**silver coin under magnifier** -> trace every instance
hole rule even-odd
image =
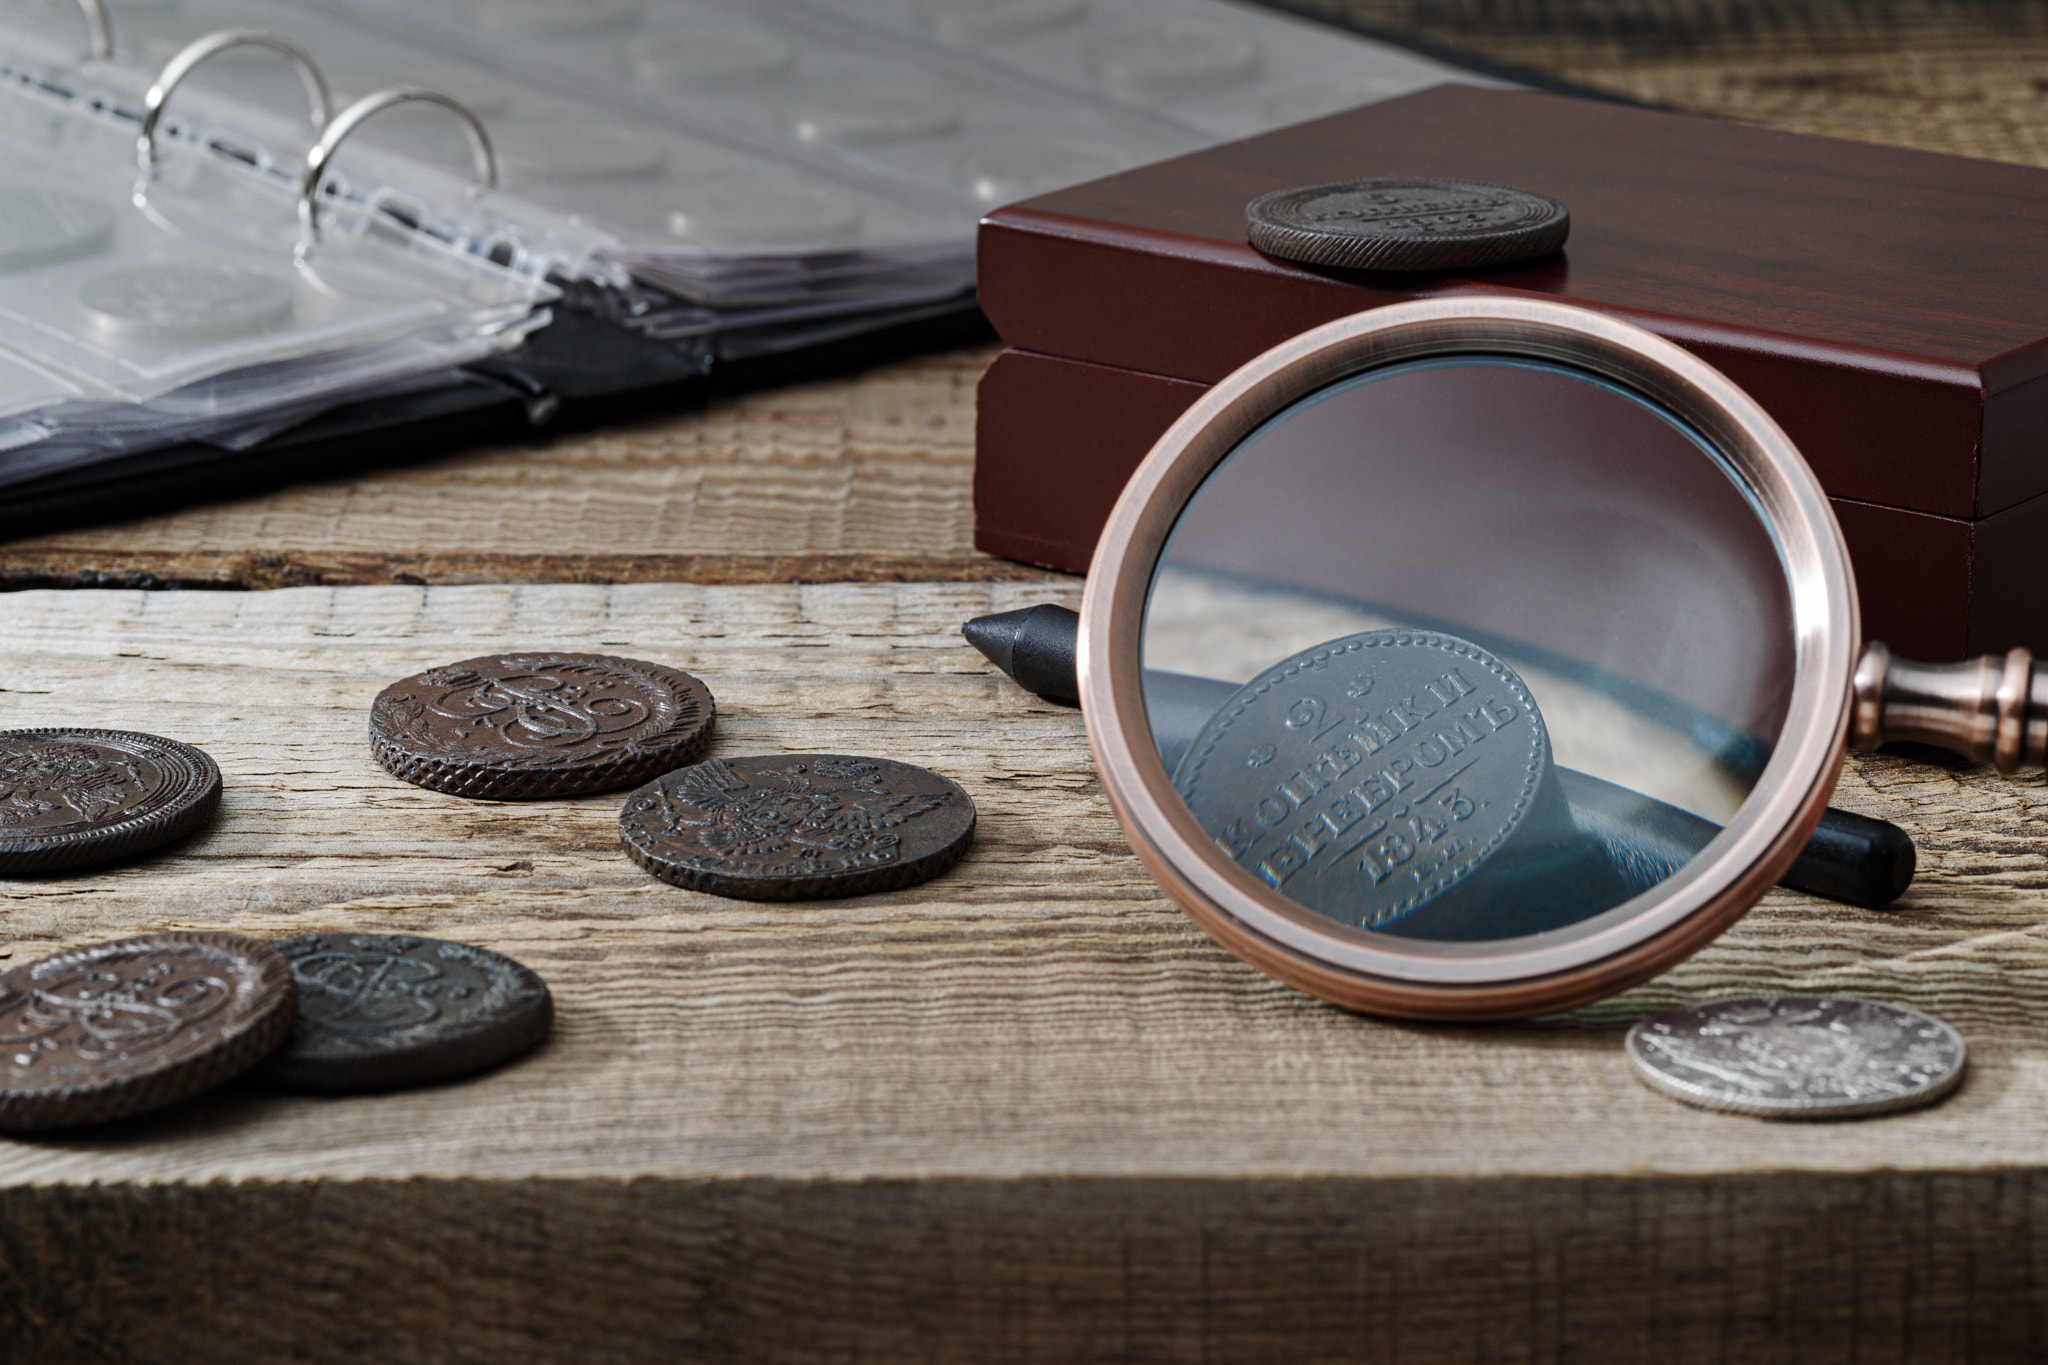
[[[1765,1118],[1816,1120],[1853,1118],[1891,1113],[1931,1103],[1951,1092],[1962,1079],[1968,1050],[1959,1033],[1942,1021],[1912,1008],[1854,999],[1803,995],[1768,995],[1721,1000],[1666,1012],[1636,1022],[1624,1045],[1637,1074],[1650,1087],[1692,1106]]]
[[[288,282],[265,272],[225,265],[151,265],[123,269],[96,276],[82,286],[78,300],[96,328],[108,337],[137,340],[186,340],[235,336],[263,330],[289,319],[293,310],[293,292]]]
[[[112,212],[103,205],[69,195],[43,190],[11,188],[0,189],[0,273],[29,269],[107,251],[113,242],[114,220]]]

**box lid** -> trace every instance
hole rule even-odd
[[[1543,94],[1445,86],[1116,175],[994,211],[981,225],[981,306],[1009,346],[1205,383],[1308,327],[1390,301],[1477,291],[1545,296],[1625,317],[1692,349],[1755,394],[1801,447],[1832,495],[1974,519],[2048,491],[2048,171],[1756,128],[1711,119]],[[1572,234],[1563,252],[1532,263],[1457,276],[1392,274],[1299,266],[1264,256],[1244,242],[1244,205],[1256,195],[1287,186],[1373,175],[1429,175],[1505,183],[1557,197],[1572,211]]]

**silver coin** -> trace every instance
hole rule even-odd
[[[983,203],[1002,203],[1051,191],[1112,174],[1128,166],[1128,158],[1109,148],[1089,144],[1052,141],[1020,140],[986,145],[965,153],[957,164],[957,178]]]
[[[540,182],[576,182],[645,178],[659,174],[667,164],[667,149],[657,141],[597,122],[529,123],[512,122],[499,125],[492,133],[500,170],[508,184]]]
[[[113,339],[188,340],[234,336],[264,330],[290,318],[294,296],[288,283],[266,272],[226,265],[151,265],[123,269],[96,276],[82,285],[78,300],[97,330]]]
[[[1252,200],[1247,207],[1247,240],[1258,250],[1283,259],[1314,265],[1394,271],[1459,269],[1501,265],[1538,257],[1562,248],[1571,223],[1565,205],[1540,194],[1494,184],[1425,178],[1387,177],[1319,184],[1271,192]]]
[[[54,191],[0,187],[0,273],[28,269],[103,252],[112,245],[114,230],[113,212],[101,204]]]
[[[799,246],[849,238],[858,233],[864,220],[861,207],[833,193],[801,183],[769,181],[729,181],[704,184],[679,197],[669,210],[669,229],[676,236],[733,245]]]
[[[726,27],[690,29],[633,42],[630,48],[635,71],[640,79],[655,85],[683,86],[751,80],[785,71],[794,66],[795,54],[790,46],[775,36],[756,28]]]
[[[880,88],[822,90],[790,103],[783,116],[788,127],[803,142],[836,145],[861,145],[950,132],[958,128],[962,116],[957,106],[942,97],[917,91]]]
[[[1097,76],[1114,89],[1138,98],[1167,99],[1204,93],[1242,83],[1257,74],[1262,60],[1262,46],[1254,33],[1200,17],[1170,20],[1105,36],[1089,45],[1088,59]]]
[[[1636,1022],[1624,1045],[1638,1076],[1652,1088],[1693,1106],[1725,1112],[1780,1119],[1841,1119],[1888,1113],[1928,1104],[1948,1094],[1962,1079],[1967,1052],[1963,1038],[1945,1022],[1908,1007],[1853,999],[1804,995],[1765,995],[1721,1000],[1666,1012]]]

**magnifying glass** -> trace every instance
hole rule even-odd
[[[1454,298],[1388,306],[1311,331],[1255,359],[1213,388],[1162,437],[1128,485],[1100,540],[1080,614],[1078,689],[1103,786],[1134,849],[1167,893],[1220,944],[1275,977],[1347,1008],[1412,1018],[1506,1019],[1567,1009],[1642,981],[1705,946],[1786,874],[1823,815],[1852,729],[1860,746],[1903,737],[1950,744],[2010,768],[2048,751],[2048,689],[2026,655],[1934,669],[1859,650],[1855,591],[1844,544],[1822,491],[1789,439],[1746,393],[1682,349],[1620,320],[1538,299]]]

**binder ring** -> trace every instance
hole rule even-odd
[[[308,96],[315,130],[323,129],[329,121],[331,98],[327,82],[308,52],[294,42],[265,30],[242,28],[217,30],[186,45],[167,62],[145,96],[144,111],[137,143],[138,167],[146,177],[155,166],[154,136],[168,98],[196,66],[220,52],[237,46],[258,46],[272,49],[289,59],[297,69]]]
[[[316,194],[331,158],[349,135],[363,122],[383,110],[399,104],[416,102],[434,104],[454,112],[462,121],[469,139],[476,176],[486,190],[497,187],[497,160],[487,132],[476,115],[457,99],[423,87],[396,86],[374,91],[357,99],[328,123],[308,153],[300,187],[299,214],[304,231],[311,240],[319,239]]]
[[[90,35],[90,56],[102,60],[111,59],[115,50],[111,21],[103,0],[78,0],[84,14]]]

